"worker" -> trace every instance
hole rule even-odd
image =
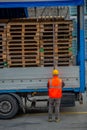
[[[59,71],[55,69],[53,71],[53,78],[49,79],[48,82],[47,86],[48,88],[49,103],[48,117],[48,121],[51,122],[53,121],[52,117],[54,105],[55,107],[55,120],[56,122],[60,121],[60,104],[62,96],[62,86],[63,88],[65,84],[64,83],[62,79],[60,78],[59,78],[58,74],[59,76]]]

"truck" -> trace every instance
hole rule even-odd
[[[1,39],[3,37],[0,44],[0,63],[0,114],[0,118],[2,119],[6,119],[13,118],[19,111],[20,110],[26,111],[26,107],[27,101],[29,101],[30,107],[30,109],[36,108],[36,103],[39,102],[43,101],[41,102],[47,101],[47,107],[49,103],[48,98],[48,94],[47,83],[48,79],[52,77],[52,70],[55,68],[59,70],[59,75],[63,80],[65,83],[65,85],[63,89],[63,95],[61,103],[61,107],[71,107],[75,106],[75,102],[78,101],[81,103],[83,102],[83,98],[82,93],[84,93],[86,89],[85,78],[85,51],[84,30],[84,0],[54,0],[4,0],[0,0],[0,8],[22,8],[33,7],[64,6],[76,6],[77,8],[77,19],[78,23],[77,28],[77,54],[75,57],[75,64],[62,66],[63,65],[57,65],[55,66],[57,58],[54,58],[54,52],[55,48],[54,43],[55,34],[50,34],[53,35],[53,43],[52,41],[53,47],[53,64],[48,66],[42,66],[44,65],[38,66],[32,66],[32,64],[29,66],[25,66],[23,61],[24,66],[18,65],[20,66],[8,66],[9,63],[10,65],[10,60],[8,56],[15,53],[15,55],[20,53],[20,49],[18,50],[19,52],[15,51],[16,46],[18,47],[19,42],[14,45],[15,43],[14,42],[10,42],[12,37],[10,36],[12,36],[9,32],[10,29],[11,31],[15,27],[16,29],[13,33],[16,31],[16,35],[17,39],[14,41],[17,42],[18,37],[17,37],[20,26],[16,23],[18,19],[14,20],[9,23],[9,20],[4,21],[7,22],[4,24],[0,21],[1,27],[5,25],[9,27],[5,28],[5,33],[6,35],[1,35]],[[44,18],[42,18],[43,20],[39,22],[38,20],[34,19],[31,19],[30,18],[31,24],[33,20],[35,25],[36,25],[37,22],[37,27],[38,29],[42,21],[43,24]],[[13,55],[12,55],[13,61],[17,60],[18,55],[14,57]],[[44,50],[41,45],[40,51],[43,56],[43,54]],[[10,51],[10,50],[7,45],[12,46],[15,48]],[[26,26],[26,29],[30,27],[31,26],[31,30],[34,26],[32,24],[29,26]],[[43,33],[43,29],[41,33],[37,33],[37,37]],[[45,17],[45,24],[49,21],[48,17],[47,20]],[[52,25],[54,30],[55,17]],[[24,36],[21,41],[24,46]],[[20,23],[25,21],[25,19],[23,19],[18,21],[20,21]],[[3,59],[8,59],[8,63]],[[33,47],[32,55],[35,50]],[[37,41],[39,39],[35,37],[34,37]],[[24,57],[22,54],[22,62]],[[29,31],[27,37],[29,38]],[[49,18],[52,20],[53,22],[53,18]],[[17,25],[19,27],[17,30]],[[23,34],[24,32],[24,27],[23,29]],[[13,28],[9,28],[12,26]],[[65,44],[63,44],[62,49],[64,45]],[[29,61],[32,61],[32,57],[31,60]],[[5,38],[8,37],[7,39]],[[49,51],[49,46],[48,49]],[[29,54],[29,49],[28,52]]]

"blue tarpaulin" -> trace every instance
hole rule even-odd
[[[75,6],[84,5],[84,0],[0,0],[0,8],[6,8],[21,7],[31,7],[46,6]]]

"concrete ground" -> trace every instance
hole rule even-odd
[[[87,130],[87,96],[85,92],[84,97],[84,103],[81,105],[77,102],[75,107],[66,108],[62,108],[61,111],[61,121],[57,123],[55,122],[50,122],[46,121],[48,120],[48,113],[46,111],[42,112],[37,111],[33,113],[32,111],[29,113],[17,115],[15,118],[7,120],[0,120],[0,130],[74,130],[72,129],[77,130]]]

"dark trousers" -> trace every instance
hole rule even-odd
[[[55,117],[56,119],[60,118],[60,105],[61,99],[56,98],[58,99],[54,98],[49,98],[49,105],[48,118],[52,118],[53,110],[56,110],[55,111]],[[56,109],[54,109],[54,108],[55,108]]]

